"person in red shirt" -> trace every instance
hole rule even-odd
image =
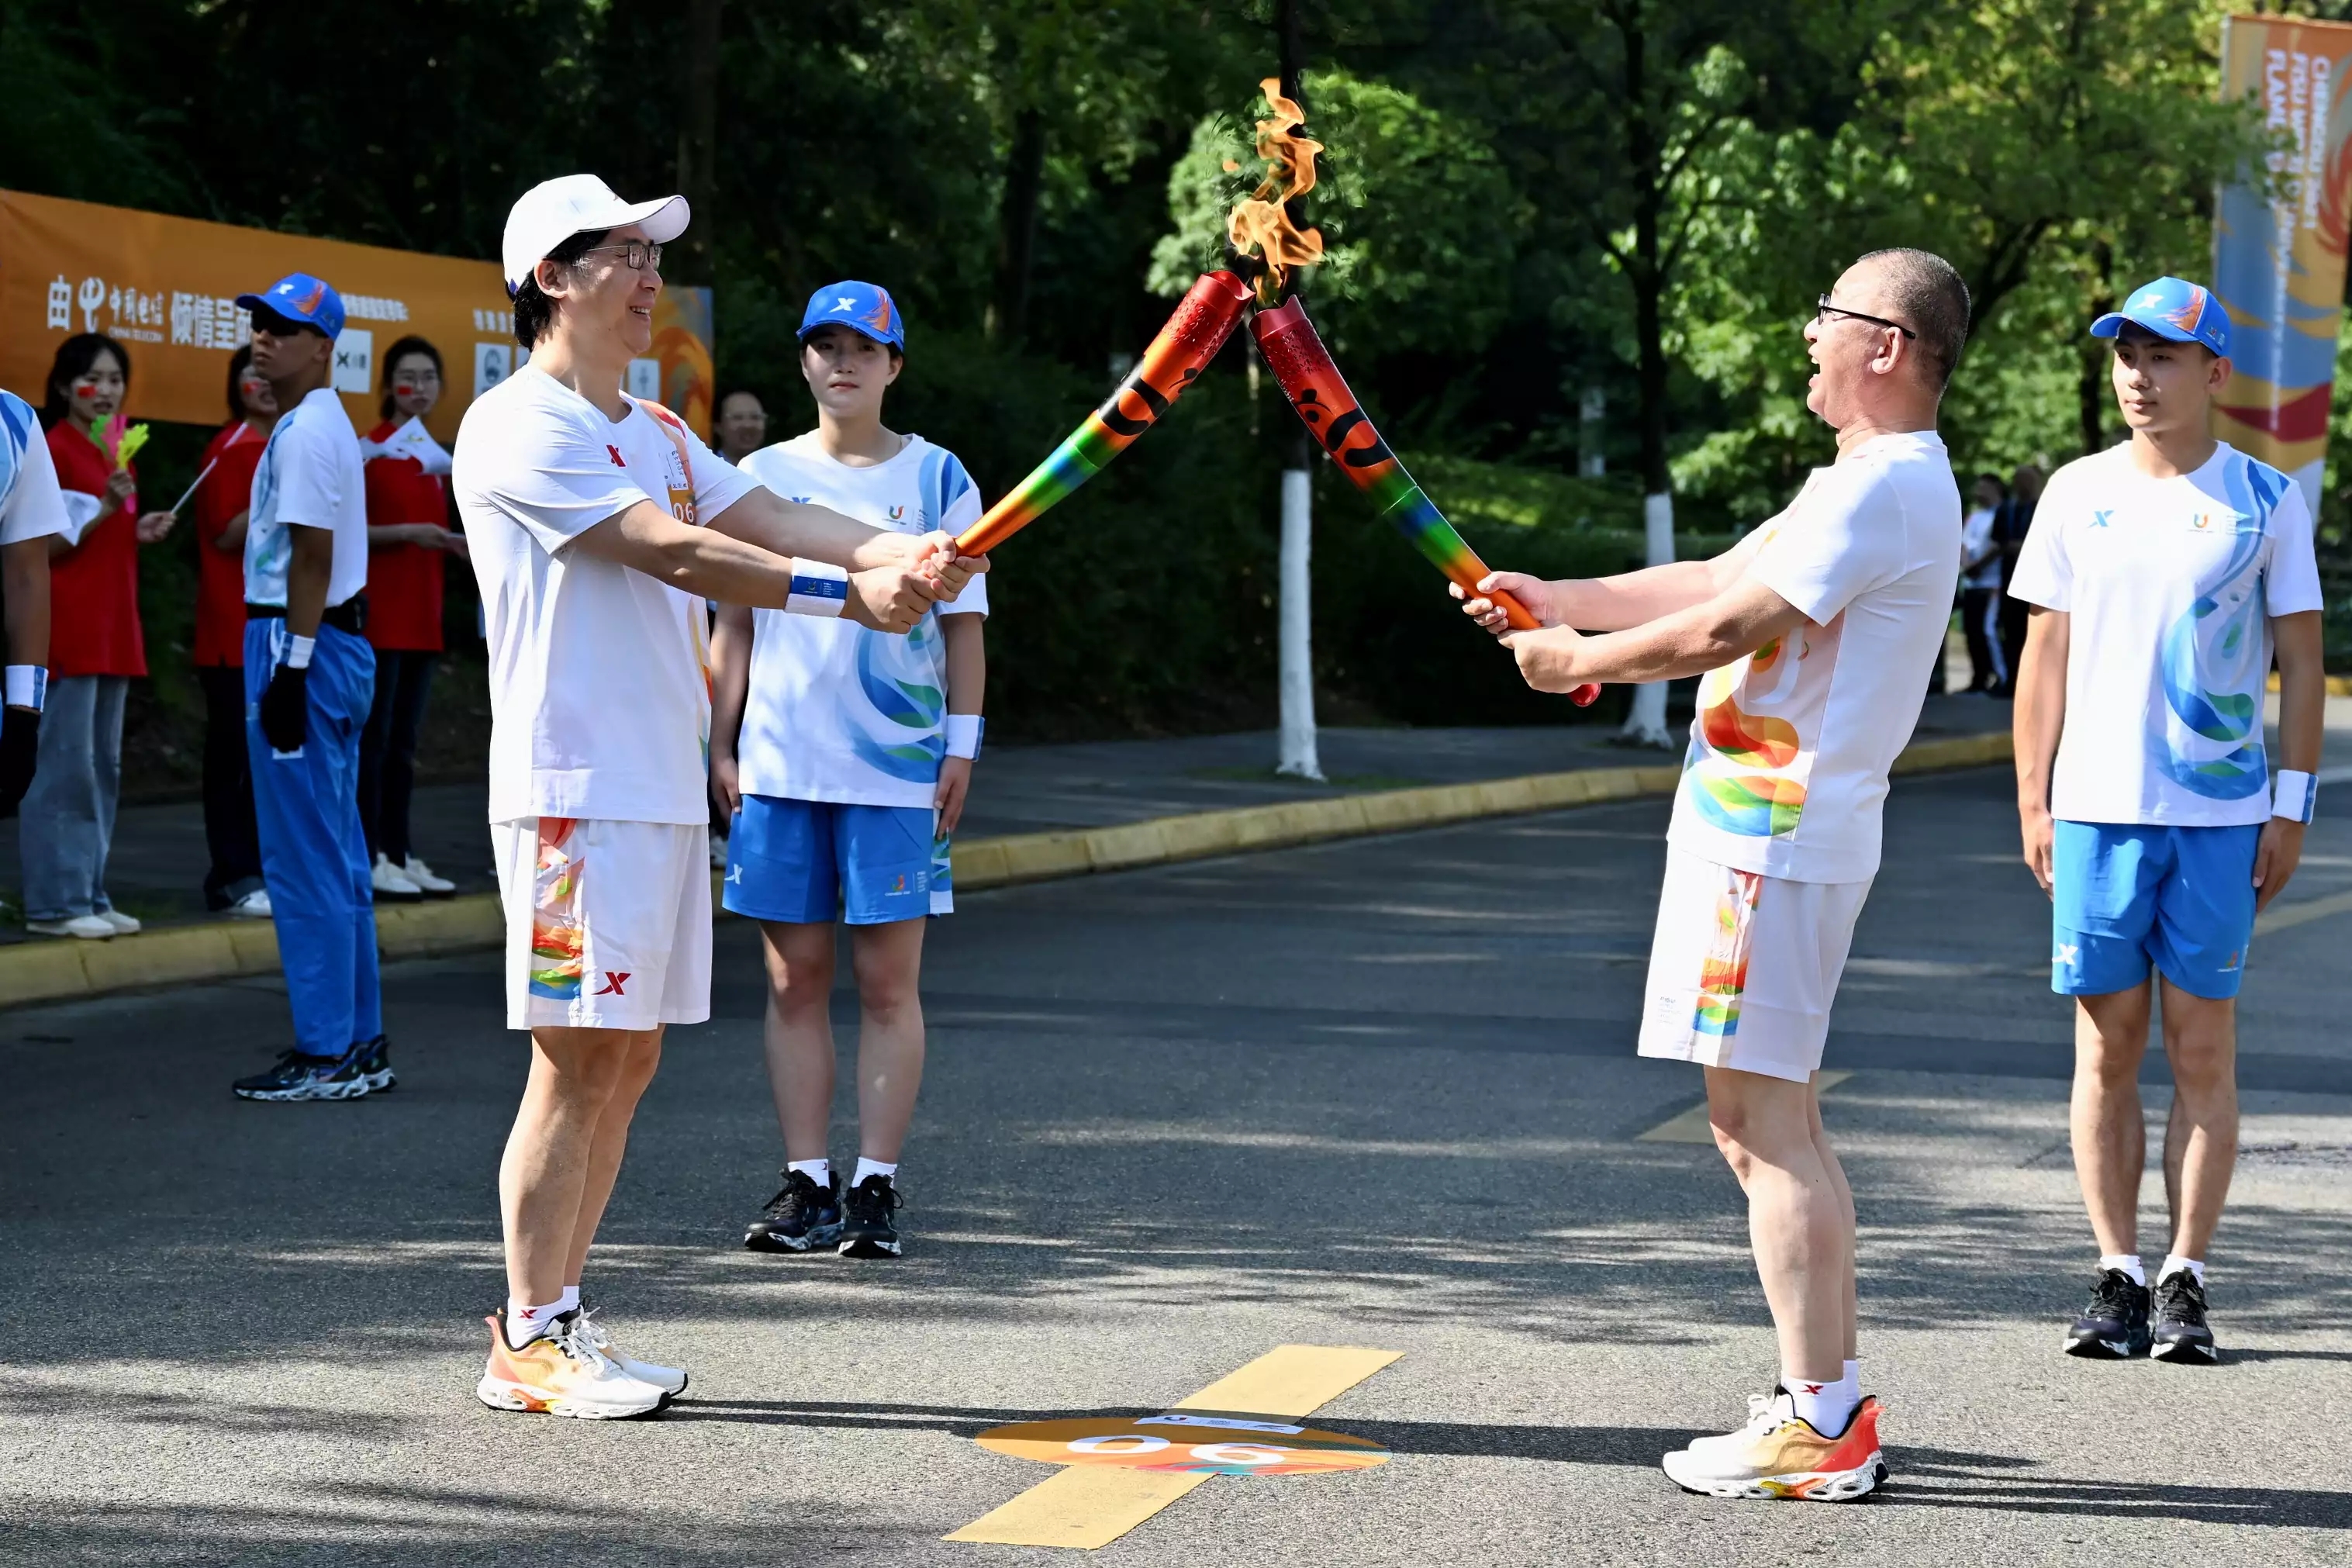
[[[80,332],[60,343],[47,380],[41,416],[62,491],[79,532],[52,538],[50,675],[35,781],[21,807],[20,847],[27,930],[44,933],[99,940],[140,930],[140,921],[113,909],[105,889],[105,868],[119,798],[121,734],[129,679],[147,675],[138,604],[138,549],[166,537],[176,519],[169,511],[139,514],[135,469],[106,445],[105,427],[126,400],[131,363],[121,345],[104,334]]]
[[[455,887],[415,855],[409,833],[415,753],[434,667],[444,646],[442,622],[446,562],[451,554],[465,557],[465,536],[448,528],[450,457],[424,429],[422,422],[440,398],[443,371],[440,353],[422,337],[409,336],[394,342],[383,357],[383,421],[367,437],[366,501],[370,542],[366,635],[376,654],[374,698],[361,749],[358,799],[378,899],[450,895]]]
[[[240,918],[268,919],[272,911],[263,880],[245,727],[243,554],[253,475],[279,413],[269,383],[252,369],[250,345],[239,347],[230,359],[227,385],[228,423],[217,432],[199,460],[199,477],[189,502],[197,545],[199,588],[193,657],[206,710],[203,770],[205,832],[211,864],[203,887],[207,908]]]

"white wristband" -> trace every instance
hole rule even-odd
[[[2281,769],[2275,776],[2275,791],[2273,816],[2307,824],[2314,819],[2316,795],[2315,775],[2305,772]]]
[[[792,576],[786,608],[789,613],[837,618],[845,612],[848,573],[841,567],[797,557],[793,561]]]
[[[315,637],[289,634],[285,654],[281,662],[285,667],[299,670],[306,669],[310,662],[315,645]]]
[[[982,716],[972,714],[948,714],[945,721],[946,756],[967,759],[975,758],[980,748],[984,723]]]
[[[25,708],[38,712],[44,710],[48,675],[47,668],[31,665],[12,665],[5,667],[5,702],[7,707]]]

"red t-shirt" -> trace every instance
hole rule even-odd
[[[442,621],[446,552],[411,543],[371,551],[368,565],[366,636],[376,649],[440,652],[444,647]],[[446,527],[447,501],[444,478],[427,473],[414,458],[375,458],[364,463],[367,520],[371,527],[424,522]],[[368,440],[383,442],[406,422],[386,420],[368,434]]]
[[[194,636],[194,663],[199,667],[241,668],[245,624],[243,551],[222,551],[215,544],[230,521],[248,509],[253,476],[267,445],[267,437],[241,420],[222,428],[208,445],[197,466],[204,476],[190,504],[199,563],[199,587]]]
[[[143,676],[147,673],[138,602],[137,498],[135,492],[125,505],[103,516],[84,532],[79,546],[51,560],[52,631],[49,667],[53,676]],[[95,441],[68,420],[62,420],[47,434],[61,489],[103,497],[113,464]]]

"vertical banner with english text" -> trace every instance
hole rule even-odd
[[[2232,16],[2223,23],[2221,75],[2224,100],[2250,99],[2261,107],[2263,126],[2278,143],[2268,155],[2268,183],[2242,180],[2223,185],[2216,203],[2214,287],[2231,321],[2233,377],[2221,395],[2215,435],[2295,479],[2316,517],[2325,463],[2336,351],[2346,279],[2352,113],[2352,26],[2269,16]]]
[[[217,426],[228,420],[226,374],[230,356],[250,336],[250,321],[233,301],[296,269],[324,278],[344,299],[348,321],[337,345],[334,385],[357,429],[368,430],[381,416],[381,355],[404,336],[420,336],[434,344],[444,363],[444,395],[426,423],[437,439],[449,444],[470,401],[514,372],[526,358],[514,342],[509,307],[498,264],[248,228],[0,190],[0,385],[39,405],[56,347],[76,331],[102,331],[122,342],[133,370],[126,412],[133,418]],[[653,348],[628,369],[628,391],[667,404],[708,440],[713,395],[710,290],[666,288],[656,313]]]

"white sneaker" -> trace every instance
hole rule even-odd
[[[274,912],[267,889],[256,890],[241,898],[223,911],[225,918],[263,920],[272,919]]]
[[[116,935],[134,934],[142,931],[142,924],[138,920],[111,908],[94,911],[97,917],[108,922]]]
[[[26,930],[37,934],[72,937],[86,940],[108,940],[118,934],[115,926],[101,915],[91,913],[54,921],[27,921]]]
[[[424,896],[422,889],[399,868],[393,865],[386,855],[377,853],[372,873],[372,881],[374,896],[377,900],[418,900]]]
[[[593,1319],[591,1308],[583,1302],[578,1310],[575,1331],[583,1341],[592,1345],[629,1376],[664,1390],[666,1395],[674,1396],[683,1392],[688,1384],[688,1375],[684,1370],[640,1362],[620,1352],[604,1327]]]
[[[433,872],[429,866],[412,853],[398,869],[426,896],[446,896],[455,893],[455,884]]]
[[[502,1310],[487,1320],[493,1338],[486,1369],[477,1386],[478,1398],[490,1408],[595,1419],[625,1418],[654,1412],[667,1396],[662,1389],[629,1375],[579,1332],[576,1313],[556,1321],[551,1331],[514,1351],[506,1344]]]

